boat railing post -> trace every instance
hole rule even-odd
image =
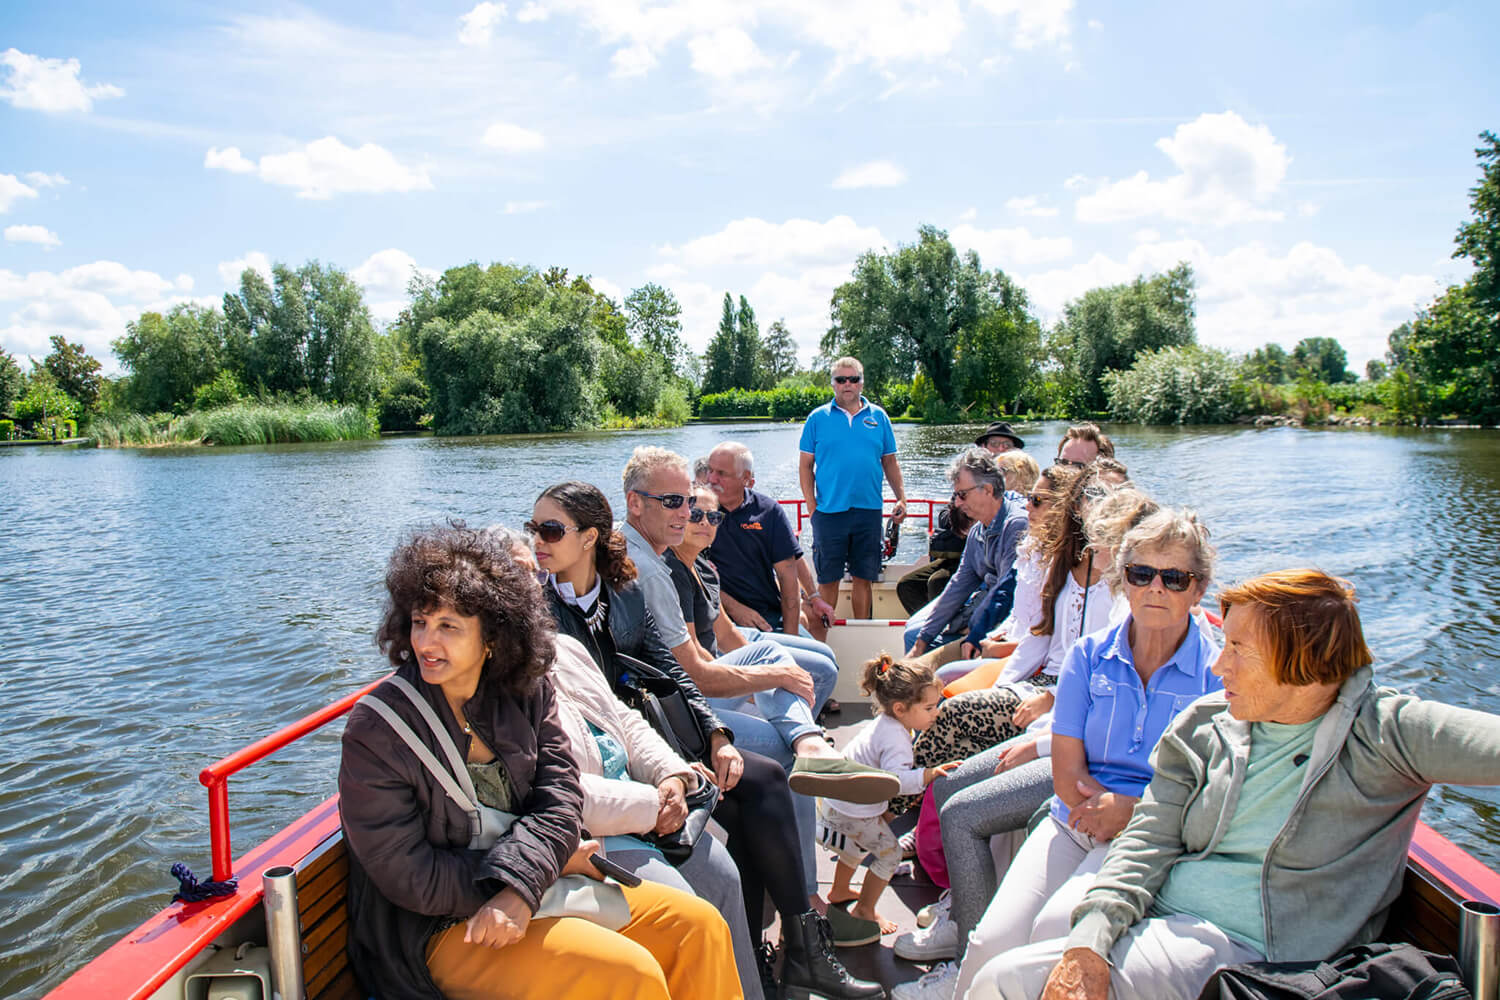
[[[300,923],[299,919],[295,870],[289,866],[275,866],[264,871],[262,877],[267,934],[271,963],[273,1000],[305,1000]]]
[[[1460,904],[1460,923],[1459,962],[1465,983],[1475,1000],[1500,1000],[1500,907],[1486,902],[1468,900]]]

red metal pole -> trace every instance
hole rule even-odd
[[[227,778],[216,778],[208,785],[212,870],[212,880],[222,881],[232,877],[232,854],[228,807]]]

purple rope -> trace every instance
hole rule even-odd
[[[179,882],[179,888],[172,898],[176,901],[188,903],[234,894],[237,890],[237,878],[232,878],[222,881],[205,881],[200,883],[187,866],[181,863],[175,863],[171,869],[171,873]]]

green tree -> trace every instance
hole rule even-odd
[[[721,320],[715,335],[710,341],[704,356],[704,374],[701,388],[704,395],[727,391],[733,388],[752,388],[735,384],[735,350],[738,333],[737,317],[732,296],[726,291],[724,298]]]
[[[793,375],[797,370],[797,360],[796,345],[782,318],[773,322],[762,339],[760,367],[772,388],[783,379]]]
[[[86,352],[82,345],[70,343],[60,335],[52,335],[50,339],[52,350],[43,361],[43,366],[51,375],[59,389],[77,402],[84,411],[92,410],[98,400],[102,386],[101,363]]]
[[[1110,413],[1114,419],[1153,424],[1196,424],[1229,422],[1245,410],[1240,365],[1227,352],[1193,345],[1142,351],[1128,370],[1106,372],[1103,377]]]
[[[42,366],[35,366],[27,379],[24,391],[14,404],[15,415],[18,419],[35,422],[44,421],[50,418],[67,419],[76,419],[81,411],[80,403],[62,390],[49,370]]]
[[[24,389],[25,379],[23,372],[13,356],[0,349],[0,415],[11,414],[13,403],[21,394]]]
[[[199,387],[211,382],[226,361],[223,317],[215,310],[191,304],[178,304],[165,313],[147,312],[126,325],[126,333],[112,343],[112,349],[129,376],[123,388],[123,402],[139,412],[150,413],[172,411],[184,413]]]
[[[736,386],[751,389],[770,388],[765,382],[764,372],[761,366],[761,340],[757,321],[754,311],[744,296],[739,297],[739,308],[736,315],[733,358],[733,375]]]
[[[687,351],[681,335],[681,306],[671,291],[652,282],[631,291],[624,303],[628,334],[639,347],[664,359],[668,373],[677,374]]]
[[[1382,381],[1388,376],[1389,372],[1387,364],[1382,360],[1373,358],[1367,361],[1366,368],[1366,380],[1373,383]]]
[[[959,402],[966,407],[978,406],[982,413],[1013,411],[1019,409],[1020,400],[1036,377],[1041,354],[1041,326],[1030,312],[1026,293],[1007,276],[998,273],[991,281],[995,286],[998,299],[979,321],[961,330],[956,347],[955,380]]]
[[[1356,377],[1347,370],[1347,356],[1343,347],[1336,339],[1329,337],[1312,337],[1302,339],[1294,347],[1289,357],[1291,373],[1299,378],[1306,377],[1332,384],[1355,381]]]
[[[1106,406],[1103,373],[1128,369],[1140,352],[1195,343],[1194,321],[1197,305],[1192,267],[1184,262],[1164,273],[1135,279],[1132,283],[1090,290],[1064,307],[1062,319],[1052,332],[1051,351],[1061,370],[1070,408],[1075,412],[1097,412]]]
[[[1267,343],[1262,347],[1254,349],[1247,356],[1242,366],[1243,377],[1249,381],[1256,381],[1271,384],[1281,384],[1290,381],[1291,370],[1287,353],[1278,343]]]

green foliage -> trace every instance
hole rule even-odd
[[[1052,354],[1061,365],[1068,406],[1074,414],[1087,414],[1104,409],[1107,403],[1104,373],[1129,369],[1141,352],[1195,343],[1194,322],[1196,307],[1193,269],[1186,263],[1180,263],[1167,272],[1120,285],[1094,289],[1065,306],[1063,317],[1052,333]]]
[[[778,421],[803,421],[813,409],[828,402],[829,394],[827,390],[817,387],[798,388],[788,387],[779,387],[769,392],[769,412],[772,419]]]
[[[30,374],[23,394],[13,404],[14,415],[17,419],[30,422],[45,421],[50,418],[76,419],[82,410],[80,404],[60,389],[50,371],[43,367],[38,367]]]
[[[626,331],[640,348],[662,360],[668,373],[677,374],[688,349],[681,338],[680,305],[671,291],[653,283],[649,283],[632,291],[624,303],[627,320]]]
[[[657,398],[655,413],[656,420],[659,426],[682,426],[692,415],[691,405],[686,392],[678,383],[665,385]]]
[[[1114,419],[1151,424],[1223,423],[1231,421],[1244,411],[1244,394],[1241,387],[1239,364],[1227,352],[1190,345],[1143,351],[1131,367],[1123,371],[1106,371],[1102,377],[1111,415]]]
[[[621,415],[635,417],[654,413],[659,395],[666,385],[668,376],[665,359],[646,349],[627,346],[622,349],[606,343],[602,348],[599,359],[598,380],[603,400]]]
[[[244,403],[209,412],[194,411],[182,416],[161,413],[152,418],[132,413],[119,420],[97,419],[90,429],[97,443],[107,447],[188,444],[242,445],[367,439],[376,436],[375,423],[363,409],[350,406],[271,404]]]
[[[737,310],[731,293],[725,292],[720,324],[705,353],[702,389],[705,394],[714,394],[734,389],[755,390],[766,388],[770,383],[763,368],[760,335],[754,311],[744,296],[740,297]]]
[[[1347,356],[1343,347],[1336,339],[1329,337],[1311,337],[1298,341],[1289,357],[1290,371],[1299,380],[1306,377],[1330,384],[1355,381],[1357,377],[1347,370]]]
[[[227,369],[221,369],[210,382],[198,387],[193,396],[193,409],[202,411],[224,408],[243,401],[245,394],[243,388],[233,373]]]
[[[887,412],[889,416],[895,417],[905,415],[912,405],[912,386],[908,383],[893,383],[886,386],[880,397],[880,404]]]
[[[762,338],[759,363],[763,380],[774,388],[784,379],[795,374],[797,369],[796,345],[783,319],[777,319]]]
[[[7,419],[0,419],[0,440],[8,441],[14,439],[14,421]]]
[[[387,383],[377,404],[377,418],[381,432],[405,432],[417,430],[427,409],[430,394],[427,385],[422,381],[415,362],[411,362],[402,366]]]
[[[0,349],[0,414],[10,413],[14,402],[23,392],[25,384],[25,376],[13,356]]]
[[[731,389],[725,391],[705,394],[699,398],[698,412],[700,417],[717,419],[741,417],[765,417],[770,414],[771,398],[772,393],[764,390]]]
[[[165,313],[147,312],[126,325],[126,334],[112,343],[114,352],[129,375],[121,393],[123,404],[140,412],[185,411],[190,405],[198,388],[214,380],[221,367],[232,362],[225,344],[225,323],[218,311],[191,304],[178,304]]]
[[[1389,373],[1389,369],[1386,363],[1378,359],[1371,358],[1366,364],[1366,380],[1372,383],[1376,383],[1386,378]]]
[[[994,297],[993,307],[976,322],[960,332],[956,344],[955,375],[958,401],[967,406],[978,406],[982,411],[995,412],[1016,411],[1027,386],[1035,381],[1042,353],[1040,323],[1030,314],[1027,298],[1023,290],[1006,276],[997,272],[991,279]]]
[[[1269,343],[1250,352],[1243,362],[1242,369],[1245,378],[1250,381],[1274,384],[1281,384],[1290,380],[1291,368],[1287,353],[1279,344]]]
[[[81,345],[69,343],[62,336],[54,335],[49,338],[53,350],[43,361],[43,367],[51,374],[58,388],[77,402],[83,410],[92,410],[99,397],[102,383],[101,362],[87,353]]]

